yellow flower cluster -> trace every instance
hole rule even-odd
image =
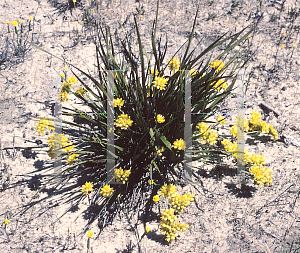
[[[174,222],[177,218],[177,216],[173,213],[176,211],[179,213],[187,207],[190,203],[190,201],[193,201],[193,195],[189,193],[182,196],[176,193],[176,190],[175,185],[169,184],[164,184],[160,189],[158,193],[163,197],[169,199],[169,203],[173,206],[169,209],[167,209],[162,213],[160,225],[161,225],[161,229],[160,230],[166,235],[166,239],[168,242],[172,242],[177,236],[177,231],[183,232],[190,226],[187,224],[181,224],[178,222]]]
[[[277,138],[278,140],[278,135],[277,130],[275,130],[273,126],[261,120],[261,115],[259,112],[255,111],[253,111],[252,113],[251,111],[250,124],[250,130],[253,131],[259,131],[264,132],[273,136],[273,137],[274,142]]]
[[[160,156],[162,156],[162,152],[164,152],[164,147],[161,147],[160,149],[156,146],[155,146],[157,154]]]
[[[272,175],[273,173],[270,168],[263,166],[260,164],[256,165],[254,165],[250,170],[250,172],[254,175],[254,179],[257,181],[257,184],[262,185],[266,184],[268,187],[271,183],[272,185]]]
[[[93,232],[90,230],[88,230],[87,235],[88,238],[92,238],[92,237],[94,233],[95,232]],[[77,1],[75,0],[75,1],[73,0],[75,2]]]
[[[61,102],[64,102],[69,100],[68,96],[68,92],[67,91],[62,89],[61,92]]]
[[[158,202],[159,201],[159,197],[160,196],[157,195],[153,196],[153,200],[154,202]]]
[[[178,140],[177,138],[174,142],[172,146],[174,148],[180,150],[184,150],[186,148],[184,140],[181,138]]]
[[[254,179],[258,181],[256,182],[261,185],[265,184],[268,185],[272,183],[272,172],[268,167],[262,166],[265,162],[265,157],[262,155],[254,154],[250,155],[248,151],[244,149],[244,153],[245,163],[251,165],[252,167],[249,171],[254,175]],[[225,150],[229,152],[232,152],[236,160],[237,158],[237,142],[232,143],[228,140],[224,139],[221,143],[223,144]]]
[[[219,92],[220,89],[222,88],[224,91],[227,87],[227,83],[220,79],[216,82],[217,81],[215,81],[210,84]]]
[[[43,134],[44,136],[44,130],[45,128],[49,130],[49,131],[53,131],[54,129],[54,124],[51,120],[50,123],[48,120],[42,119],[36,124],[36,129],[38,133],[39,134]]]
[[[209,67],[213,68],[217,68],[217,72],[221,70],[224,66],[224,63],[223,62],[219,60],[214,60],[216,61],[211,62],[209,66]]]
[[[119,115],[118,118],[117,120],[116,118],[116,126],[119,127],[124,130],[125,129],[126,129],[131,126],[133,122],[128,115],[123,113],[124,114]]]
[[[155,72],[155,76],[156,76],[160,73],[159,72],[156,68]],[[150,73],[153,74],[154,74],[154,69],[152,68]]]
[[[151,83],[153,83],[155,88],[162,90],[165,90],[166,85],[167,81],[164,77],[155,77],[154,81]]]
[[[93,186],[94,185],[89,182],[86,182],[85,185],[82,185],[82,190],[83,194],[87,195],[88,193],[89,195],[89,191],[93,191],[95,189],[92,188]]]
[[[163,115],[159,114],[157,116],[157,121],[158,123],[162,123],[165,122],[165,117]]]
[[[218,136],[217,132],[215,130],[209,129],[208,130],[208,126],[203,122],[197,124],[196,128],[199,129],[200,139],[202,143],[202,144],[209,143],[211,145],[215,144],[217,142],[216,139]]]
[[[169,62],[168,65],[169,68],[171,72],[177,72],[179,70],[180,62],[179,58],[170,58],[168,62]]]
[[[175,185],[169,184],[170,185],[166,184],[165,185],[161,187],[161,188],[158,192],[162,197],[167,198],[168,198],[176,194],[176,190]]]
[[[131,170],[127,170],[123,171],[124,170],[120,167],[119,169],[115,169],[115,176],[116,182],[118,182],[122,181],[123,183],[124,185],[125,183],[128,179],[129,175],[131,174]]]
[[[67,95],[68,95],[69,91],[69,90],[71,87],[71,85],[73,85],[77,83],[77,80],[75,76],[72,76],[68,77],[66,81],[63,82],[61,92],[61,102],[68,101],[69,99]],[[63,72],[62,75],[63,77]]]
[[[194,195],[188,193],[181,196],[178,194],[173,195],[169,197],[169,202],[176,211],[180,214],[180,212],[186,209],[186,207],[191,203],[189,202],[194,200]]]
[[[121,108],[124,104],[124,100],[121,99],[123,98],[116,98],[118,99],[114,99],[114,107],[119,107],[121,110]]]
[[[224,117],[225,116],[218,116],[217,120],[220,124],[221,125],[227,124],[226,123]]]
[[[76,90],[76,94],[81,95],[82,96],[87,90],[85,89],[87,88],[81,87]]]
[[[50,147],[50,148],[47,152],[51,159],[54,159],[55,157],[54,151],[55,147],[55,135],[58,135],[57,139],[61,139],[61,144],[64,152],[70,152],[74,147],[74,145],[72,145],[72,142],[67,142],[68,140],[68,138],[64,136],[64,134],[53,134],[48,137],[48,144]],[[68,155],[67,161],[69,164],[73,164],[74,160],[79,156],[73,153]]]
[[[80,156],[79,155],[75,153],[72,153],[68,155],[66,159],[67,163],[70,165],[74,164],[74,161],[78,159],[76,158]]]
[[[109,187],[111,186],[107,184],[105,185],[104,185],[103,189],[102,187],[100,192],[104,197],[108,197],[112,196],[114,191],[113,188]]]

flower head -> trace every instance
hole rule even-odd
[[[124,130],[125,129],[129,128],[132,124],[133,122],[128,115],[123,113],[124,114],[119,115],[117,120],[116,121],[116,126],[119,127]]]
[[[153,184],[153,180],[148,180],[148,182],[150,185]]]
[[[156,145],[155,147],[156,151],[159,156],[162,156],[162,152],[164,152],[164,147],[162,147],[159,149]]]
[[[72,154],[69,154],[66,160],[70,166],[71,165],[73,164],[76,159],[77,161],[77,157],[79,157],[79,155],[75,153],[70,153]]]
[[[13,26],[17,26],[18,24],[18,22],[17,21],[13,21],[12,24]]]
[[[112,196],[114,191],[113,188],[109,187],[111,186],[107,184],[105,185],[104,185],[103,189],[102,187],[100,192],[104,197],[108,197]]]
[[[159,200],[159,196],[157,195],[156,194],[153,198],[154,203],[155,202],[158,202]]]
[[[185,141],[184,143],[183,139],[178,139],[180,140],[176,139],[176,142],[175,140],[172,146],[176,149],[180,150],[184,150],[185,148]]]
[[[10,24],[10,21],[7,20],[5,23],[6,24]]]
[[[82,87],[81,87],[76,90],[76,94],[81,95],[81,96],[86,92],[86,88]]]
[[[88,238],[92,238],[93,235],[94,233],[91,230],[88,230],[87,235]],[[73,0],[74,1],[74,0]],[[76,0],[75,1],[76,1]]]
[[[216,60],[210,63],[209,67],[213,68],[217,68],[217,71],[219,71],[224,67],[224,63],[223,62],[219,60]]]
[[[224,117],[225,116],[218,116],[217,121],[221,124],[219,125],[224,125],[226,123]]]
[[[5,221],[5,224],[7,224],[11,221],[9,219],[5,219],[4,223]]]
[[[124,104],[124,100],[121,99],[123,98],[116,98],[118,99],[114,99],[114,107],[119,107],[121,110],[121,108]]]
[[[146,231],[147,233],[151,231],[149,227],[146,227]]]
[[[158,123],[162,123],[165,122],[165,117],[163,115],[159,114],[157,116],[157,121]]]
[[[86,182],[85,185],[82,185],[82,190],[83,194],[87,194],[86,195],[90,192],[88,191],[92,191],[95,189],[92,188],[93,186],[94,185],[89,182]]]
[[[155,80],[152,82],[156,88],[161,90],[165,90],[166,85],[167,81],[164,77],[155,77]]]
[[[33,21],[34,18],[31,16],[29,16],[29,20],[32,21]]]
[[[179,58],[170,58],[169,61],[168,66],[170,70],[170,71],[175,72],[179,70],[179,67],[180,63]]]
[[[121,180],[125,185],[125,183],[128,179],[129,175],[131,174],[131,170],[129,169],[130,170],[126,170],[122,171],[124,170],[120,167],[119,169],[115,169],[115,176],[116,182],[120,182]]]
[[[150,73],[153,75],[154,74],[156,77],[159,73],[160,72],[156,69],[155,71],[155,75],[154,73],[154,69],[152,68]]]

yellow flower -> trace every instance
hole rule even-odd
[[[11,221],[9,219],[5,219],[4,223],[5,221],[5,224],[7,224]]]
[[[160,195],[161,193],[161,196],[165,198],[169,198],[176,194],[176,190],[175,185],[169,184],[170,185],[166,184],[165,185],[164,184],[158,192]]]
[[[287,46],[284,44],[282,44],[282,48],[285,48]]]
[[[92,9],[91,8],[91,12],[94,12],[96,10]]]
[[[125,129],[126,129],[131,126],[133,122],[128,115],[123,113],[124,114],[119,115],[117,120],[116,121],[116,126],[119,127],[124,130]]]
[[[162,90],[165,90],[166,85],[167,81],[164,77],[155,77],[154,81],[151,83],[153,83],[155,88]]]
[[[51,131],[52,130],[54,130],[54,123],[51,121],[50,123],[48,120],[42,119],[36,124],[36,129],[38,132],[38,134],[43,134],[44,136],[44,130],[45,128]]]
[[[125,185],[125,183],[128,179],[129,175],[131,174],[131,170],[127,170],[123,171],[124,170],[120,167],[119,169],[115,169],[115,176],[116,182],[120,182],[121,180]]]
[[[88,230],[87,235],[88,238],[92,238],[92,237],[94,233],[90,230]],[[75,1],[76,3],[76,0],[72,0]]]
[[[64,77],[64,73],[60,73],[61,77]]]
[[[86,88],[82,87],[81,87],[76,90],[76,94],[81,95],[82,95],[86,92]]]
[[[89,182],[86,182],[85,185],[82,185],[82,190],[83,194],[87,194],[86,195],[90,192],[88,191],[92,191],[95,189],[92,188],[93,186],[94,185]]]
[[[61,90],[61,102],[68,101],[69,100],[68,96],[68,92],[66,90],[62,91],[64,90]]]
[[[160,73],[159,72],[156,68],[155,72],[155,76],[156,76]],[[152,68],[151,70],[151,74],[154,74],[154,69]]]
[[[7,20],[5,23],[6,24],[10,24],[10,21]]]
[[[148,180],[148,182],[151,186],[153,184],[153,180]]]
[[[159,156],[162,156],[162,152],[164,152],[164,147],[161,147],[159,150],[157,146],[155,146],[157,153]]]
[[[176,141],[175,140],[172,146],[173,147],[176,149],[180,150],[184,150],[185,148],[185,143],[182,138],[178,140],[177,138]]]
[[[282,35],[286,35],[286,32],[283,32]]]
[[[77,161],[77,157],[79,157],[79,155],[74,153],[73,153],[69,155],[68,156],[66,160],[70,166],[71,165],[73,164],[76,159]]]
[[[217,121],[221,124],[219,125],[224,125],[226,123],[224,117],[225,116],[218,116]]]
[[[146,231],[147,233],[150,232],[150,228],[148,227],[146,227]]]
[[[163,115],[159,114],[157,116],[157,121],[158,123],[162,123],[165,122],[165,117]]]
[[[143,15],[140,15],[140,18],[143,18]]]
[[[228,24],[229,22],[228,18],[227,20],[224,21]]]
[[[213,68],[217,68],[217,72],[221,70],[224,66],[224,63],[220,60],[216,60],[212,62],[211,62],[209,66],[209,67]]]
[[[33,21],[33,17],[31,16],[29,16],[29,20]]]
[[[77,80],[75,76],[72,76],[67,78],[67,82],[72,85],[76,84],[77,82]]]
[[[76,1],[77,0],[73,0],[74,4]]]
[[[252,35],[248,35],[247,38],[250,38],[251,36]]]
[[[17,26],[18,24],[18,22],[17,21],[13,21],[12,24],[13,26]]]
[[[175,72],[179,70],[180,63],[179,58],[170,58],[169,61],[168,66],[171,72]]]
[[[114,99],[114,107],[119,107],[121,110],[121,108],[124,104],[124,100],[121,99],[123,98],[116,98],[118,99]]]
[[[297,48],[297,45],[293,44],[293,47],[296,48]]]
[[[114,191],[113,188],[109,187],[111,186],[107,184],[105,185],[104,185],[103,189],[102,187],[100,192],[104,197],[108,197],[112,196]]]
[[[26,20],[20,20],[20,22],[22,25],[25,21]]]
[[[113,35],[114,33],[114,31],[109,32]],[[115,77],[116,77],[116,76],[115,75]]]
[[[227,86],[226,82],[222,81],[224,80],[219,79],[216,83],[215,81],[210,84],[214,86],[213,87],[219,91],[221,88],[224,90],[228,87]]]
[[[155,202],[158,202],[159,200],[159,196],[157,195],[156,194],[153,198],[154,203]]]

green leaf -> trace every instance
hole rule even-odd
[[[168,141],[164,135],[160,136],[161,141],[172,151],[172,147],[170,142]]]

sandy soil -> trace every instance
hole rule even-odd
[[[17,211],[25,205],[39,188],[41,180],[37,173],[43,168],[51,166],[51,161],[46,152],[47,136],[38,136],[34,128],[35,123],[28,115],[49,117],[52,111],[41,102],[54,102],[53,81],[55,77],[54,69],[63,70],[63,63],[39,50],[33,48],[20,62],[16,56],[1,66],[0,77],[1,108],[0,115],[0,138],[2,146],[0,161],[0,215],[2,222],[0,233],[0,252],[86,252],[86,235],[81,233],[86,223],[84,212],[88,205],[88,201],[84,200],[75,211],[69,212],[60,220],[53,224],[65,211],[69,206],[57,206],[50,210],[45,202],[37,205],[33,212],[28,211],[22,216],[16,215]],[[197,191],[189,185],[180,190],[191,191],[196,195],[195,200],[180,216],[179,220],[190,225],[189,229],[179,235],[175,242],[170,245],[166,244],[156,219],[146,224],[152,230],[141,240],[142,252],[269,252],[282,252],[284,243],[295,252],[300,246],[300,208],[299,204],[300,184],[300,147],[285,143],[282,139],[274,142],[261,138],[247,138],[246,147],[252,153],[264,154],[268,165],[273,170],[273,185],[266,187],[255,185],[251,179],[248,183],[246,191],[242,192],[238,189],[233,176],[222,170],[218,176],[210,174],[208,169],[203,170],[203,185],[210,192]],[[263,18],[253,39],[252,51],[256,53],[249,63],[251,69],[249,86],[246,95],[246,114],[249,115],[252,110],[258,110],[262,112],[267,122],[272,124],[278,131],[279,135],[286,134],[300,141],[300,117],[299,68],[300,64],[299,43],[299,17],[296,18],[292,28],[287,8],[293,7],[300,12],[299,2],[289,0],[281,2],[261,1],[244,1],[235,6],[234,2],[226,0],[221,3],[202,1],[196,28],[196,34],[192,48],[201,40],[195,54],[199,53],[218,37],[228,31],[238,31],[250,24],[263,12]],[[36,0],[4,0],[0,5],[0,18],[2,34],[6,34],[5,20],[26,19],[30,16],[35,17],[34,43],[58,56],[63,56],[73,64],[85,70],[95,71],[95,50],[90,40],[81,31],[83,24],[82,18],[83,8],[68,10],[66,1],[41,1],[39,6]],[[122,37],[122,31],[119,27],[118,20],[125,21],[124,28],[128,33],[133,31],[133,13],[137,14],[144,45],[149,53],[152,23],[155,17],[156,1],[128,1],[101,1],[99,14],[96,10],[93,15],[104,21],[116,37]],[[158,30],[157,38],[168,36],[169,48],[165,59],[169,59],[178,47],[187,40],[191,30],[196,10],[196,1],[162,1],[159,9]],[[99,230],[96,223],[90,227],[96,236],[91,240],[91,252],[125,252],[129,241],[136,245],[137,239],[123,214],[113,225],[106,228],[98,238]],[[279,117],[271,116],[267,117],[259,107],[261,101],[279,112]],[[77,20],[80,33],[78,44],[74,43],[77,36],[74,27]],[[145,232],[142,222],[138,221],[138,229],[140,236]],[[235,108],[230,97],[225,105],[229,108]],[[283,32],[282,44],[286,44],[286,48],[277,45]],[[4,231],[4,221],[7,217],[10,221]],[[280,17],[271,23],[273,13]],[[132,40],[137,50],[135,36],[132,35]],[[10,187],[17,182],[21,182],[17,187]],[[41,193],[39,197],[46,197],[47,193]],[[37,145],[36,140],[41,140],[42,144]],[[80,4],[84,5],[87,1],[82,0]],[[153,211],[158,213],[158,205]],[[293,43],[299,47],[293,49]]]

